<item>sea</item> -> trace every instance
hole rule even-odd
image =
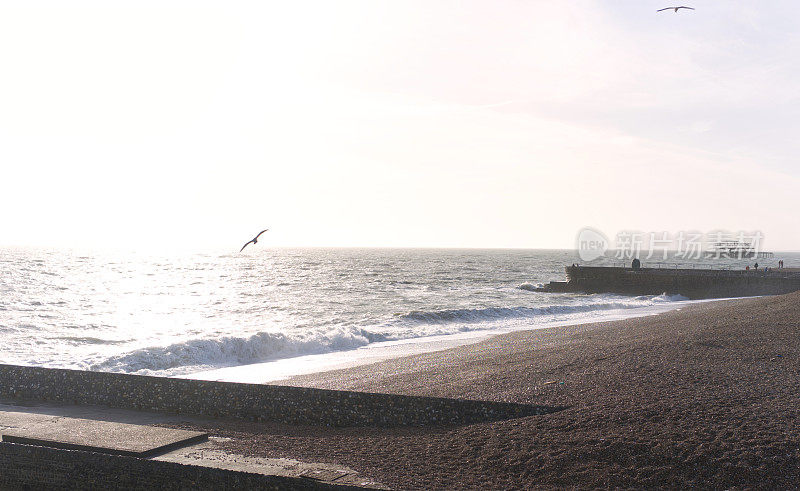
[[[497,333],[654,314],[693,303],[680,296],[627,296],[608,294],[559,294],[534,292],[537,285],[564,278],[564,266],[580,262],[573,250],[546,250],[270,248],[256,246],[242,254],[226,252],[172,255],[17,248],[0,248],[0,363],[167,376],[226,379],[207,375],[239,367],[230,378],[242,380],[243,367],[255,367],[264,381],[369,357],[381,351],[395,356],[471,342]],[[735,261],[697,260],[690,267],[745,267]],[[679,261],[644,262],[645,267],[678,267]],[[782,256],[788,267],[800,267],[800,254]],[[621,264],[620,259],[606,258],[600,264]]]

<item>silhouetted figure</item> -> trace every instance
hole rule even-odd
[[[680,6],[676,7],[668,7],[657,10],[657,12],[665,11],[668,10],[672,10],[676,13],[677,13],[679,9],[684,9],[695,10],[694,8],[685,6]]]
[[[632,269],[637,270],[638,270],[641,268],[641,264],[639,259],[638,258],[634,258],[631,265]]]
[[[241,252],[251,243],[255,245],[257,242],[257,240],[260,236],[262,234],[267,231],[268,231],[268,229],[264,229],[251,240],[244,244],[240,251]]]

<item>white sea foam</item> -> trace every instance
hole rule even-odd
[[[661,295],[654,297],[585,296],[584,303],[572,305],[552,305],[532,308],[526,307],[439,310],[435,311],[414,311],[397,316],[393,321],[371,329],[341,326],[290,333],[261,332],[245,337],[226,336],[215,338],[193,339],[164,346],[146,347],[90,364],[88,368],[92,370],[137,373],[181,374],[201,369],[250,364],[285,358],[350,350],[388,341],[419,340],[434,336],[446,336],[478,331],[505,330],[530,327],[536,323],[545,323],[560,319],[575,321],[589,319],[606,311],[633,311],[664,303],[685,300],[686,297]],[[603,298],[610,301],[596,301]]]
[[[33,365],[169,375],[183,374],[204,368],[222,367],[309,356],[361,352],[386,344],[420,344],[433,337],[478,337],[496,332],[613,318],[618,315],[638,315],[679,305],[683,297],[556,294],[536,293],[538,285],[564,277],[562,265],[575,262],[571,251],[340,249],[254,249],[246,254],[204,254],[156,257],[133,254],[89,255],[63,251],[0,249],[0,363],[19,363]]]
[[[660,295],[656,297],[636,297],[628,299],[620,298],[613,301],[601,302],[590,302],[571,305],[552,305],[537,307],[493,307],[481,309],[460,309],[433,311],[416,311],[400,316],[404,319],[415,322],[433,324],[456,322],[473,323],[516,318],[535,318],[541,316],[571,314],[607,310],[641,308],[658,303],[683,300],[687,299],[678,295],[672,296]]]
[[[253,363],[272,359],[353,349],[369,344],[369,340],[354,330],[337,329],[329,331],[317,331],[291,335],[283,333],[274,333],[262,332],[246,337],[224,337],[213,339],[194,339],[161,347],[149,347],[140,349],[89,365],[90,370],[120,372],[149,373],[166,371],[181,372],[192,367],[226,366]],[[185,370],[174,370],[181,367]]]

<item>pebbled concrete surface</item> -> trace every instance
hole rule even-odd
[[[246,457],[224,451],[220,444],[229,439],[212,436],[206,433],[161,427],[161,425],[190,422],[207,423],[214,420],[93,406],[76,406],[6,400],[0,400],[0,434],[4,441],[62,448],[70,448],[122,455],[128,455],[181,464],[209,467],[256,474],[303,478],[326,484],[382,489],[386,488],[346,467],[318,462],[303,462],[291,459]]]
[[[28,444],[57,448],[83,450],[110,454],[143,457],[154,455],[179,447],[206,441],[208,434],[199,432],[164,428],[145,425],[58,416],[31,412],[12,411],[4,408],[0,412],[0,437],[4,442]]]

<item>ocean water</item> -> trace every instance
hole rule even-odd
[[[578,261],[573,251],[515,250],[318,249],[253,248],[244,254],[202,254],[164,257],[131,253],[89,254],[65,250],[0,249],[0,362],[103,371],[179,376],[222,368],[327,353],[346,354],[395,341],[412,342],[436,336],[459,336],[532,328],[545,325],[601,320],[611,314],[617,316],[642,315],[667,305],[676,306],[688,303],[680,297],[561,294],[547,294],[531,291],[536,285],[564,278],[564,266]],[[788,267],[800,261],[798,257],[786,257]]]

